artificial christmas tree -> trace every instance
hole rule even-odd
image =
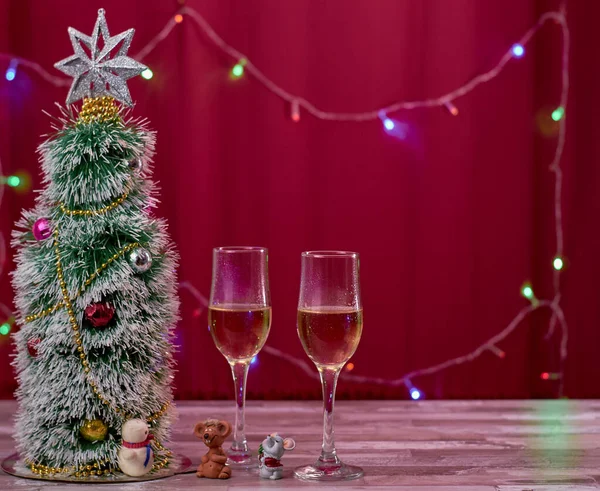
[[[150,472],[173,467],[172,455],[164,446],[173,416],[172,398],[173,358],[172,330],[177,319],[178,305],[175,272],[177,257],[162,220],[152,217],[151,210],[156,203],[156,188],[149,179],[155,138],[144,121],[128,119],[128,111],[115,103],[132,104],[126,81],[146,68],[126,55],[134,30],[111,37],[101,9],[91,37],[69,28],[75,54],[56,65],[74,79],[66,104],[84,99],[82,110],[64,109],[55,126],[56,133],[39,147],[45,184],[33,210],[24,213],[13,236],[17,265],[13,278],[20,329],[15,336],[19,407],[15,435],[21,459],[34,474],[52,478],[119,476],[118,450],[126,444],[120,431],[127,420],[140,419],[149,424],[148,451],[153,450],[154,464],[148,467]]]

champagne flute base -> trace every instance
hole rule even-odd
[[[257,460],[252,457],[252,453],[249,451],[239,450],[235,450],[231,448],[226,451],[228,458],[226,464],[233,469],[248,469],[256,467],[258,466]]]
[[[363,469],[357,466],[348,465],[341,463],[327,466],[322,463],[318,462],[313,465],[308,465],[299,467],[294,470],[294,476],[300,480],[311,481],[337,481],[357,479],[363,477],[364,473]]]

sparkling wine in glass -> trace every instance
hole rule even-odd
[[[212,282],[208,313],[209,329],[216,346],[225,357],[231,366],[235,388],[236,413],[232,447],[227,451],[228,459],[227,463],[233,467],[252,467],[256,465],[249,450],[245,434],[245,402],[246,382],[249,365],[252,359],[261,350],[267,339],[271,324],[271,304],[268,278],[267,249],[259,247],[221,247],[213,249],[213,265]]]
[[[363,324],[363,315],[359,279],[359,258],[357,253],[340,251],[313,251],[301,253],[301,280],[297,322],[298,334],[305,351],[318,369],[322,385],[324,403],[323,414],[323,441],[321,454],[315,463],[297,468],[293,474],[300,479],[318,481],[330,481],[356,479],[363,475],[363,470],[359,467],[344,464],[339,458],[335,448],[333,418],[336,385],[340,371],[356,350],[361,336]]]

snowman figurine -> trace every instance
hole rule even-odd
[[[154,460],[154,455],[150,443],[153,438],[153,434],[149,434],[149,428],[146,422],[141,419],[130,419],[123,424],[122,429],[122,445],[118,453],[118,461],[121,471],[128,476],[137,477],[147,474],[152,468]]]

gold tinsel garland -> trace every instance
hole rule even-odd
[[[119,198],[107,205],[101,208],[94,210],[69,210],[62,202],[59,206],[62,212],[67,215],[72,216],[97,216],[108,212],[113,210],[123,203],[127,198],[129,194],[129,191],[125,191]]]
[[[85,478],[91,476],[99,476],[112,474],[118,469],[110,465],[110,460],[106,459],[90,464],[75,466],[56,467],[37,464],[27,459],[26,458],[25,463],[34,474],[41,476],[46,476],[53,477],[59,474],[64,474],[71,475],[77,478]],[[152,472],[160,470],[169,464],[170,457],[172,456],[172,452],[168,450],[157,441],[153,441],[155,454],[155,460],[152,467]],[[156,452],[164,452],[164,455],[160,455]]]
[[[119,113],[119,109],[115,103],[113,98],[109,96],[98,96],[100,97],[88,98],[84,98],[82,109],[79,113],[77,124],[89,124],[95,122],[117,122],[120,118]]]

